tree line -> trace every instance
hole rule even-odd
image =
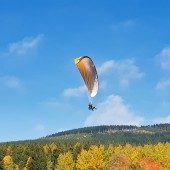
[[[155,144],[159,142],[164,142],[162,143],[169,142],[170,142],[170,131],[162,131],[164,130],[158,131],[135,130],[131,131],[132,130],[128,131],[112,131],[105,133],[82,133],[68,134],[56,136],[46,137],[39,139],[36,141],[47,143],[53,143],[51,142],[58,143],[78,143],[76,142],[83,143],[88,143],[88,142],[92,144],[111,144],[109,143],[116,144],[124,144],[129,143],[133,145],[143,145],[149,143]]]
[[[142,126],[138,127],[139,126],[129,125],[109,125],[93,126],[87,127],[74,129],[60,132],[52,134],[53,135],[46,136],[49,137],[53,137],[65,135],[74,134],[87,133],[91,134],[98,133],[107,133],[117,131],[135,130],[146,130],[151,131],[155,130],[164,131],[169,131],[170,129],[170,124],[166,123],[164,124],[158,124]]]

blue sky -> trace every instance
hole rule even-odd
[[[102,125],[113,125],[124,124],[143,125],[159,123],[170,123],[170,9],[169,11],[170,2],[167,0],[162,1],[158,0],[88,0],[84,1],[76,0],[70,0],[32,1],[34,0],[24,1],[19,0],[15,1],[3,0],[0,3],[0,115],[1,119],[0,128],[0,142],[18,140],[34,139],[55,133],[59,131],[87,126]],[[77,68],[73,62],[74,58],[78,57],[86,54],[92,58],[97,68],[100,84],[100,88],[98,93],[93,102],[98,109],[93,113],[87,109],[88,101],[88,97],[86,88]]]

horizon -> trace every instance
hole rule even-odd
[[[34,139],[64,130],[87,126],[96,126],[101,124],[108,125],[141,125],[170,123],[170,24],[169,20],[170,14],[169,7],[170,3],[168,0],[154,2],[143,0],[124,0],[116,1],[92,0],[81,1],[77,0],[70,2],[69,0],[45,1],[34,1],[24,2],[20,0],[14,2],[0,1],[0,8],[1,12],[0,17],[1,21],[0,34],[1,39],[0,44],[0,114],[1,118],[0,131],[0,142]],[[88,106],[89,102],[87,89],[73,60],[81,56],[87,56],[91,57],[97,69],[99,80],[99,90],[97,96],[94,97],[93,103],[98,109],[92,112],[88,110]]]
[[[80,127],[78,128],[65,130],[56,132],[56,133],[45,135],[47,136],[42,136],[38,138],[32,139],[14,140],[16,141],[6,141],[0,142],[1,143],[15,142],[19,142],[32,141],[41,139],[49,137],[53,137],[53,135],[59,134],[61,133],[62,135],[62,133],[74,130],[84,129],[89,128],[93,128],[107,126],[105,127],[110,126],[126,126],[128,127],[133,126],[138,128],[142,128],[151,127],[152,129],[152,126],[157,125],[170,125],[170,123],[162,123],[158,124],[146,125],[135,126],[137,125],[100,125],[94,126]]]

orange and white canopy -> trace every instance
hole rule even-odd
[[[74,59],[74,62],[78,68],[81,75],[87,87],[88,91],[90,95],[90,97],[95,97],[98,91],[99,85],[97,71],[95,66],[91,58],[87,56],[81,56],[81,57]]]

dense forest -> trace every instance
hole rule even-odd
[[[159,124],[155,125],[138,127],[136,126],[98,126],[75,129],[54,134],[34,140],[28,141],[21,141],[0,143],[0,170],[170,170],[170,124]]]
[[[112,144],[106,145],[92,145],[88,143],[84,144],[77,143],[73,144],[58,144],[47,144],[32,142],[22,143],[12,143],[0,144],[0,169],[7,170],[170,170],[170,144],[168,143],[147,144],[142,146],[134,146],[129,144],[121,145],[116,145]]]

